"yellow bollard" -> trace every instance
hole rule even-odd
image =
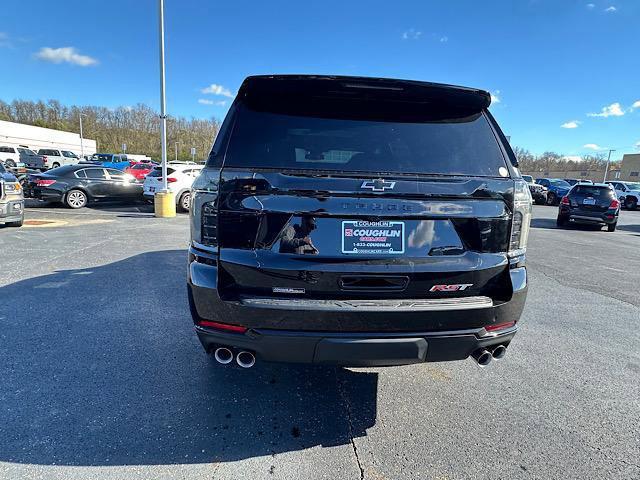
[[[154,211],[156,217],[166,218],[175,217],[176,215],[176,208],[175,197],[172,192],[156,192],[154,196]]]

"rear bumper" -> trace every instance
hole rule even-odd
[[[52,202],[59,202],[63,200],[64,194],[60,191],[49,189],[35,188],[31,189],[27,188],[25,191],[25,197],[28,198],[38,199],[40,200]]]
[[[464,359],[477,349],[509,344],[517,330],[517,325],[496,334],[488,334],[484,326],[517,321],[522,313],[527,289],[526,269],[522,267],[510,270],[513,294],[509,302],[497,302],[489,306],[476,304],[445,306],[437,309],[416,300],[417,307],[401,305],[397,308],[388,308],[383,301],[375,302],[374,308],[349,305],[356,301],[340,302],[334,309],[320,301],[302,304],[297,309],[294,301],[288,305],[286,299],[273,302],[250,298],[238,301],[222,301],[218,295],[217,286],[218,271],[214,261],[207,263],[206,255],[192,249],[189,254],[188,283],[189,303],[197,334],[205,350],[210,351],[218,346],[224,346],[254,351],[259,359],[265,361],[332,364],[350,366],[381,366]],[[199,325],[202,320],[246,326],[248,330],[244,333],[232,333]],[[309,325],[322,325],[322,328],[309,328]],[[195,256],[200,257],[201,261],[194,261]]]
[[[583,211],[572,209],[561,208],[559,212],[559,216],[567,220],[573,221],[577,223],[594,224],[599,224],[603,225],[616,223],[618,219],[618,212],[613,211],[599,212]]]
[[[483,348],[491,349],[498,345],[509,345],[517,330],[516,326],[497,335],[486,336],[484,329],[449,332],[417,332],[392,334],[384,333],[359,333],[311,332],[253,329],[244,334],[227,333],[211,330],[196,326],[196,333],[205,350],[211,353],[217,346],[226,346],[241,350],[252,350],[260,360],[274,362],[307,363],[326,364],[357,367],[390,366],[429,362],[460,360],[467,358],[474,351]]]

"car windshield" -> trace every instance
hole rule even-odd
[[[554,179],[549,180],[549,181],[551,185],[558,187],[570,188],[572,186],[564,180]]]
[[[155,167],[148,175],[148,177],[161,177],[162,175],[162,167]],[[171,168],[167,168],[167,174],[169,175],[173,174],[176,170]]]
[[[624,184],[628,190],[639,190],[640,192],[640,183],[634,182],[629,182]]]
[[[146,169],[150,169],[152,168],[151,165],[147,164],[136,164],[131,168],[139,170]]]
[[[522,177],[525,181],[529,183],[533,183],[533,178],[531,176],[527,175],[522,175]]]
[[[108,162],[112,161],[113,157],[113,155],[111,154],[94,154],[92,158],[95,160],[102,162]]]
[[[391,172],[421,174],[467,175],[500,177],[508,175],[504,157],[486,116],[482,113],[460,116],[451,113],[445,118],[412,122],[341,118],[284,114],[252,110],[247,107],[239,112],[225,157],[225,165],[237,167],[319,170],[333,170],[357,172]]]
[[[72,158],[78,158],[76,154],[70,151],[62,151],[62,153],[65,157]]]

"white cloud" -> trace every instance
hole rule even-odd
[[[212,84],[202,89],[201,88],[201,93],[206,94],[210,94],[232,98],[233,98],[233,95],[229,89],[221,85],[216,84]]]
[[[5,32],[0,32],[0,48],[5,47],[9,48],[13,46],[9,38],[9,35]]]
[[[595,4],[591,3],[587,3],[589,4],[586,4],[586,8],[590,9],[594,9],[595,8]]]
[[[635,146],[636,149],[640,150],[640,141],[639,141],[637,142],[636,142],[634,146]]]
[[[442,43],[444,43],[448,42],[448,38],[447,36],[444,36],[440,37],[439,41]]]
[[[617,11],[617,8],[614,6],[610,6],[604,10],[605,12],[612,13]]]
[[[583,148],[585,148],[593,150],[602,150],[603,148],[596,144],[591,143],[583,145]]]
[[[631,109],[632,110],[638,108],[640,108],[640,100],[636,101],[632,104]]]
[[[417,40],[422,36],[422,32],[417,30],[413,28],[410,28],[410,29],[403,32],[402,37],[403,40]]]
[[[226,100],[216,101],[208,99],[200,98],[199,100],[198,98],[198,103],[205,105],[222,106],[226,105],[227,101]]]
[[[620,103],[616,102],[608,106],[603,107],[600,113],[588,113],[587,115],[590,117],[605,117],[614,116],[620,116],[624,115],[624,111],[621,107]]]
[[[89,56],[79,54],[76,48],[72,47],[65,47],[57,48],[43,47],[35,54],[35,58],[45,61],[58,64],[63,63],[69,63],[75,65],[83,66],[83,67],[96,65],[98,64],[98,60]]]
[[[496,91],[491,93],[491,102],[492,104],[496,104],[501,102],[500,94],[500,90],[496,90]]]
[[[568,161],[580,162],[582,161],[582,157],[578,155],[567,155],[562,158]]]
[[[574,120],[565,123],[561,125],[561,128],[569,129],[573,129],[578,128],[578,127],[581,122],[576,120]]]

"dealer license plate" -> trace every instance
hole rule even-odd
[[[342,253],[347,254],[363,254],[367,255],[374,254],[404,254],[404,245],[405,227],[404,222],[392,221],[371,222],[365,221],[342,221]]]

